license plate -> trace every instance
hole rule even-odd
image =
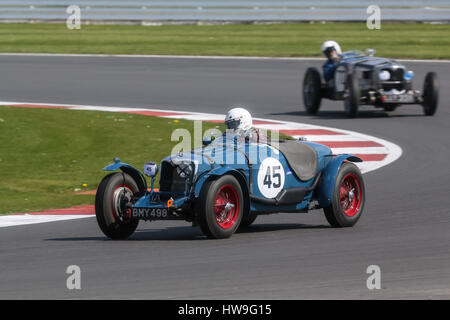
[[[415,102],[415,98],[413,95],[409,94],[396,94],[392,95],[386,95],[385,98],[384,102],[397,103],[397,102],[406,103],[411,103]]]
[[[132,213],[133,218],[155,219],[168,219],[169,217],[168,210],[165,208],[133,208]]]

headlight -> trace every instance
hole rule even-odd
[[[406,72],[404,76],[404,80],[408,80],[406,81],[412,80],[414,76],[414,72],[413,71],[410,71]]]
[[[383,71],[379,72],[379,79],[383,81],[386,81],[390,79],[391,77],[391,76],[390,72],[386,70],[381,70]]]
[[[158,172],[158,165],[154,162],[149,162],[144,165],[144,174],[149,177],[152,178],[156,176]]]

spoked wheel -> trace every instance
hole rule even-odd
[[[359,107],[360,101],[360,91],[358,82],[357,78],[350,74],[347,78],[347,82],[346,84],[347,88],[346,97],[344,100],[344,104],[346,113],[349,118],[353,118],[357,115]]]
[[[303,84],[303,99],[305,108],[308,113],[313,114],[317,113],[320,107],[321,99],[321,79],[319,71],[315,68],[308,68],[305,74]]]
[[[217,224],[224,229],[229,229],[234,226],[236,222],[238,217],[239,207],[239,201],[236,189],[230,185],[223,185],[219,190],[216,195],[214,202],[214,212]]]
[[[100,228],[105,235],[112,239],[126,239],[134,232],[138,225],[139,220],[133,220],[131,216],[131,209],[130,207],[133,197],[139,190],[137,185],[132,177],[125,173],[113,173],[106,176],[99,185],[96,195],[95,206],[97,222]]]
[[[354,173],[348,173],[343,179],[340,186],[340,205],[342,210],[345,215],[349,217],[353,217],[360,210],[362,201],[361,196],[361,188],[360,183],[358,179]]]
[[[438,103],[439,88],[439,84],[437,76],[434,72],[428,72],[425,78],[423,90],[423,103],[422,103],[425,115],[430,116],[434,115],[437,109]]]
[[[361,173],[358,167],[352,163],[348,162],[344,162],[339,170],[336,180],[332,202],[332,204],[328,207],[324,208],[325,215],[329,223],[334,227],[349,227],[354,225],[360,217],[363,211],[365,200],[365,188]]]
[[[198,214],[200,227],[205,235],[210,238],[229,238],[238,228],[243,216],[243,194],[239,182],[232,175],[226,175],[214,180],[207,182],[203,187],[199,199],[199,210]]]

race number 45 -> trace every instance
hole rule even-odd
[[[281,176],[279,172],[281,167],[279,166],[274,166],[272,167],[267,167],[266,176],[265,174],[264,182],[263,182],[269,189],[273,187],[274,188],[279,188],[281,184]],[[275,181],[277,182],[272,182]]]
[[[258,173],[258,186],[259,190],[264,197],[268,198],[272,198],[276,197],[279,192],[283,189],[285,181],[285,174],[284,169],[281,163],[275,158],[270,157],[265,159],[261,164]]]

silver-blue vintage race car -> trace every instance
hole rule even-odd
[[[140,220],[185,220],[201,227],[202,232],[209,238],[228,238],[240,227],[247,227],[256,219],[257,215],[284,212],[300,213],[315,209],[322,208],[329,223],[335,227],[349,227],[354,225],[362,214],[365,201],[365,189],[362,175],[359,169],[353,162],[362,162],[360,158],[349,154],[333,155],[329,148],[320,144],[297,140],[255,141],[242,134],[224,134],[213,138],[204,139],[202,148],[170,155],[162,160],[160,167],[154,162],[147,163],[144,167],[144,173],[116,158],[113,163],[105,167],[105,171],[114,171],[102,179],[97,191],[95,203],[96,215],[99,226],[106,236],[113,239],[125,239],[134,233]],[[154,183],[160,170],[159,190],[154,188]],[[151,178],[151,186],[149,189],[144,174]]]
[[[439,83],[436,73],[432,72],[427,73],[423,85],[422,92],[413,89],[413,79],[414,73],[396,60],[373,56],[374,50],[368,48],[368,55],[356,50],[349,51],[340,55],[340,60],[335,66],[333,76],[327,81],[322,81],[320,73],[315,67],[308,68],[304,76],[303,89],[303,98],[306,111],[311,114],[316,114],[320,107],[321,99],[343,100],[346,113],[348,117],[356,117],[360,105],[372,105],[378,108],[382,108],[386,111],[394,111],[399,105],[414,104],[421,104],[425,115],[430,116],[434,115],[438,107]]]

